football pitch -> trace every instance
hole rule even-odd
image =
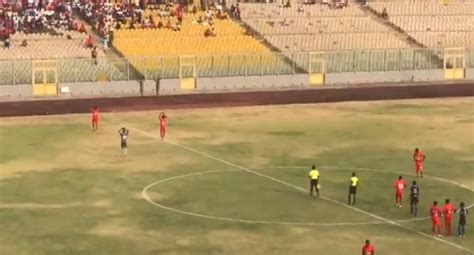
[[[474,103],[472,98],[409,100],[393,101],[177,110],[168,110],[168,134],[164,142],[159,139],[158,112],[103,113],[98,132],[90,131],[90,114],[0,119],[0,254],[50,255],[59,254],[250,254],[321,254],[342,255],[359,254],[365,240],[370,239],[375,246],[378,255],[440,254],[459,255],[474,254],[474,208],[468,218],[466,237],[431,237],[431,223],[427,211],[435,199],[441,204],[449,197],[457,207],[462,200],[469,205],[474,204]],[[393,181],[401,174],[409,184],[415,179],[412,152],[418,146],[426,155],[425,178],[417,180],[422,192],[418,218],[410,216],[407,191],[402,208],[394,207]],[[308,171],[314,163],[321,172],[321,198],[309,196]],[[347,206],[347,192],[351,173],[356,172],[360,179],[356,206]],[[130,130],[128,156],[122,159],[118,131],[123,126]],[[453,233],[457,233],[457,215],[455,215]]]

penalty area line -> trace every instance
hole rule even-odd
[[[430,235],[402,225],[394,221],[358,208],[350,206],[346,204],[341,202],[324,196],[320,196],[321,199],[337,204],[344,207],[358,212],[382,221],[394,226],[398,227],[409,232],[415,233],[422,236],[457,248],[468,252],[474,255],[474,251],[468,248],[443,239],[437,238]],[[173,142],[164,140],[165,143],[179,147],[183,149],[208,158],[222,163],[235,168],[240,169],[258,176],[268,179],[286,186],[291,187],[302,192],[307,193],[307,190],[301,187],[276,178],[256,171],[244,166],[239,165],[223,159],[195,149],[188,146]],[[129,126],[129,129],[136,131],[144,136],[152,138],[157,140],[161,140],[158,137],[153,135],[149,132],[135,128]]]

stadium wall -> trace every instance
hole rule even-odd
[[[309,76],[304,74],[297,74],[293,75],[265,76],[230,77],[201,78],[197,78],[197,86],[196,87],[198,91],[221,90],[230,90],[261,89],[284,88],[304,87],[308,87]]]
[[[166,79],[160,80],[159,94],[164,95],[174,95],[196,93],[228,91],[257,90],[266,90],[286,88],[309,88],[315,86],[309,84],[309,74],[296,74],[294,75],[277,75],[255,76],[200,78],[196,78],[196,89],[192,90],[185,90],[181,88],[179,79]],[[146,96],[157,95],[157,82],[152,80],[146,80],[141,83],[135,80],[128,81],[92,82],[64,83],[59,83],[58,88],[58,97],[64,98],[81,97],[137,96]],[[337,85],[343,85],[348,86],[352,85],[373,83],[379,85],[384,85],[384,83],[411,82],[431,82],[444,81],[444,70],[418,70],[375,72],[325,73],[325,84],[321,87],[329,87]],[[32,89],[32,85],[19,84],[15,85],[0,85],[0,99],[7,100],[25,100],[33,98]],[[474,68],[468,68],[466,71],[466,80],[474,80]]]
[[[327,73],[325,79],[325,84],[337,84],[372,83],[377,83],[410,82],[433,81],[440,81],[444,80],[444,70],[416,70],[398,71],[376,72],[362,72],[340,73]]]
[[[23,85],[19,84],[17,85],[1,85],[0,88],[0,99],[14,99],[18,100],[27,99],[31,99],[33,96],[32,85]]]
[[[64,83],[59,85],[60,89],[60,95],[65,96],[77,97],[92,96],[142,96],[156,95],[158,87],[156,81],[148,81],[139,82],[141,81],[122,81],[102,82],[92,83],[94,82],[82,83]],[[160,80],[160,94],[178,94],[182,93],[180,88],[178,79]],[[61,93],[61,89],[69,92]]]
[[[474,68],[470,68],[466,69],[466,79],[469,80],[474,80]]]

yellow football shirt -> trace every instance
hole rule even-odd
[[[315,180],[319,179],[319,175],[320,175],[318,170],[314,169],[315,170],[311,170],[309,173],[309,177],[313,180]]]
[[[354,176],[350,178],[351,186],[356,187],[358,185],[358,181],[359,181],[358,177]]]

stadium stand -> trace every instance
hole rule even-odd
[[[337,6],[333,6],[326,4],[315,4],[309,5],[301,4],[287,8],[277,4],[261,4],[249,3],[241,4],[242,13],[241,18],[253,30],[260,35],[269,43],[295,62],[298,67],[308,72],[308,58],[296,53],[315,52],[326,52],[326,71],[344,71],[349,67],[361,70],[370,70],[370,67],[360,63],[369,62],[370,56],[366,50],[380,50],[410,48],[410,44],[400,36],[400,32],[395,31],[367,13],[354,0]]]
[[[312,51],[324,51],[358,49],[383,49],[406,48],[410,47],[404,40],[400,39],[396,32],[370,17],[358,6],[352,3],[342,9],[332,8],[327,5],[302,5],[298,7],[284,8],[275,4],[270,5],[250,4],[242,4],[242,19],[251,27],[259,33],[274,46],[284,51],[301,51],[305,52]]]
[[[410,47],[393,29],[376,20],[363,11],[362,7],[351,1],[348,6],[341,9],[333,8],[327,5],[303,5],[284,8],[277,4],[242,4],[242,18],[248,25],[261,34],[276,47],[286,51],[294,51],[299,49],[303,51],[351,49],[362,49],[405,48]],[[381,16],[385,13],[390,21],[408,35],[427,47],[473,47],[474,31],[474,1],[450,1],[445,4],[441,1],[403,1],[370,1],[368,5],[376,13]]]
[[[286,17],[295,17],[299,18],[310,17],[356,17],[358,16],[363,17],[367,15],[360,9],[350,4],[340,8],[335,8],[328,5],[320,4],[306,5],[301,3],[296,6],[285,7],[277,3],[264,4],[256,3],[241,3],[239,6],[241,10],[241,19],[246,20],[257,18]]]
[[[169,78],[178,78],[183,74],[192,76],[193,71],[181,69],[181,63],[193,62],[195,75],[201,77],[267,75],[310,73],[312,54],[319,55],[318,59],[324,59],[324,71],[321,64],[315,64],[319,72],[361,72],[418,69],[443,68],[443,47],[474,47],[474,2],[460,0],[444,1],[382,0],[360,1],[356,0],[316,1],[307,0],[302,3],[245,3],[233,4],[228,8],[216,3],[205,6],[170,3],[142,7],[132,4],[108,3],[100,1],[79,1],[48,6],[44,8],[23,9],[4,5],[0,14],[0,33],[5,39],[0,48],[0,74],[7,83],[12,81],[12,73],[22,81],[31,82],[31,67],[27,60],[57,59],[59,80],[63,82]],[[71,15],[76,6],[79,17]],[[80,23],[84,21],[88,23],[87,30]],[[98,46],[93,55],[91,46]]]
[[[430,0],[421,0],[417,1],[409,0],[377,0],[373,1],[369,1],[369,6],[381,14],[384,8],[390,16],[411,16],[415,15],[419,16],[426,15],[474,15],[474,2],[467,0],[440,0],[436,1]]]
[[[277,36],[266,36],[267,40],[271,43],[284,51],[289,51],[293,52],[302,51],[302,52],[317,51],[350,50],[348,49],[396,49],[409,47],[407,43],[399,39],[395,33],[373,33],[368,32],[364,33],[339,33],[335,34],[333,33],[321,35],[299,35]]]
[[[55,36],[31,36],[16,35],[12,36],[11,45],[7,48],[0,49],[0,59],[48,59],[71,58],[90,58],[91,54],[91,49],[84,46],[84,40],[68,40],[64,38]],[[98,50],[98,56],[105,56],[102,52]],[[22,46],[24,39],[27,43],[27,46]],[[34,37],[42,37],[41,39],[37,39]]]
[[[337,6],[325,3],[304,4],[300,3],[287,6],[275,3],[269,4],[249,3],[241,4],[242,14],[242,20],[265,39],[269,43],[278,49],[302,67],[306,65],[307,59],[299,59],[292,56],[291,52],[325,52],[326,71],[349,71],[348,66],[355,66],[355,70],[367,71],[375,69],[379,70],[394,70],[402,68],[403,64],[393,64],[402,61],[406,61],[417,68],[442,67],[443,48],[464,47],[474,47],[474,2],[461,0],[450,1],[412,0],[399,0],[383,1],[374,0],[372,1],[354,1],[342,2]],[[368,66],[378,62],[380,58],[384,58],[385,64],[376,64],[374,68]],[[423,50],[423,48],[440,49],[437,51]],[[363,63],[361,68],[357,67],[359,63]]]
[[[474,47],[474,2],[462,0],[450,1],[413,1],[404,0],[400,1],[371,1],[368,6],[376,13],[380,15],[385,12],[388,21],[410,36],[424,47],[435,48],[458,47]]]
[[[252,62],[252,55],[271,54],[271,49],[255,38],[242,26],[230,18],[225,12],[221,11],[222,7],[217,5],[200,12],[191,6],[187,8],[180,5],[171,5],[160,9],[146,10],[136,18],[130,18],[119,21],[113,19],[106,21],[105,30],[113,31],[113,44],[119,52],[129,59],[131,64],[141,73],[154,77],[159,76],[172,77],[179,73],[179,56],[195,56],[200,75],[209,76],[215,75],[207,70],[211,65],[218,70],[212,71],[217,74],[226,72],[230,74],[231,69],[242,70],[242,64],[246,63],[246,69],[257,69],[260,65],[261,58],[254,58],[257,60]],[[285,62],[284,58],[273,57],[268,61],[278,61]]]
[[[92,48],[98,44],[88,37],[83,24],[73,17],[70,3],[63,3],[57,4],[53,1],[43,9],[35,8],[20,8],[15,5],[2,6],[2,11],[0,15],[0,33],[4,39],[0,46],[0,66],[2,70],[0,77],[2,83],[12,82],[12,72],[14,77],[13,83],[31,83],[32,75],[32,62],[43,60],[56,60],[59,67],[58,80],[62,82],[77,81],[93,81],[108,80],[110,75],[104,75],[101,69],[106,69],[112,73],[116,74],[118,70],[96,59],[105,57],[104,51]]]
[[[86,35],[72,31],[65,31],[65,34],[53,35],[44,33],[32,34],[17,33],[13,34],[9,37],[10,44],[8,48],[4,46],[0,49],[0,65],[6,74],[11,67],[11,63],[13,59],[15,64],[15,77],[20,81],[31,81],[31,63],[38,60],[51,59],[56,60],[59,68],[58,80],[62,82],[81,81],[93,81],[110,80],[107,74],[110,70],[113,73],[121,72],[113,66],[109,67],[110,65],[99,60],[106,56],[102,50],[94,50],[86,45]],[[11,77],[0,77],[0,80],[7,82],[11,80]],[[98,61],[92,58],[92,52],[96,53]],[[100,72],[101,68],[107,71]]]

